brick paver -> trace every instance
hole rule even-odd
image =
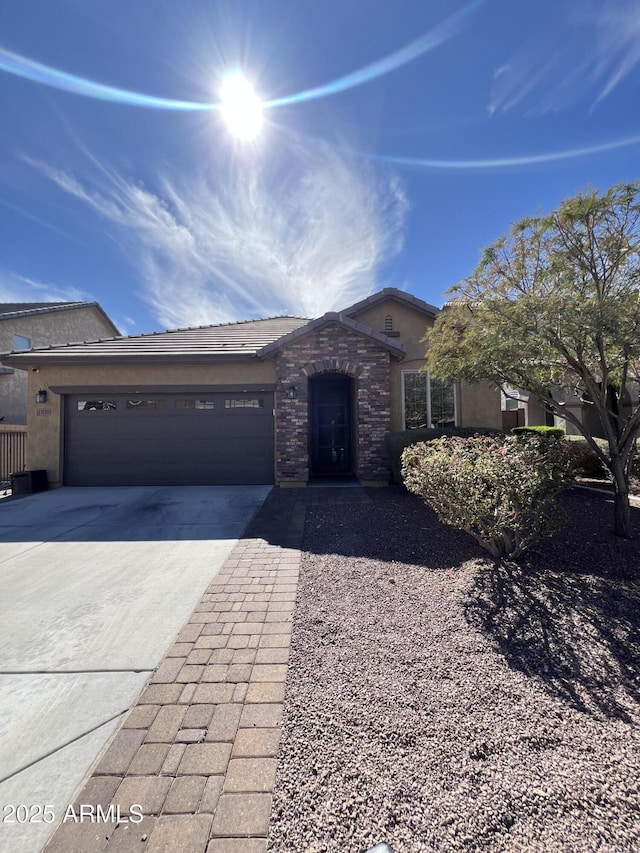
[[[369,499],[363,489],[273,490],[211,583],[112,740],[99,758],[74,803],[100,805],[103,810],[120,807],[121,822],[61,824],[48,844],[47,853],[253,853],[266,853],[271,801],[275,782],[303,528],[308,504]],[[137,823],[132,805],[138,804],[145,816]]]
[[[113,853],[124,850],[152,853],[265,853],[274,785],[300,555],[303,512],[296,496],[280,495],[261,511],[210,584],[202,598],[96,765],[75,801],[120,809],[121,821],[94,825],[65,823],[59,827],[47,847],[48,853],[74,850]],[[138,804],[145,817],[136,823],[134,804]]]

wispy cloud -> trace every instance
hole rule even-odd
[[[168,174],[158,176],[152,188],[131,179],[102,164],[85,178],[36,160],[27,161],[65,192],[107,222],[141,275],[143,294],[161,324],[168,326],[200,324],[284,313],[315,316],[367,296],[378,284],[382,264],[401,249],[408,203],[402,186],[393,172],[375,172],[373,167],[322,143],[305,141],[304,156],[283,156],[277,168],[261,168],[259,158],[227,164],[208,177],[177,178]]]
[[[543,20],[544,31],[533,35],[525,44],[519,47],[503,66],[496,71],[489,106],[490,113],[503,112],[518,107],[529,114],[540,114],[560,110],[581,101],[587,102],[593,107],[607,97],[640,63],[640,0],[583,0],[578,4],[564,0],[556,6],[554,20]]]
[[[121,317],[116,320],[114,320],[116,327],[120,330],[122,334],[126,335],[134,333],[137,326],[137,321],[126,315]]]
[[[6,270],[0,270],[0,302],[32,302],[91,301],[92,297],[87,293],[77,288],[54,284],[50,282],[43,282]]]

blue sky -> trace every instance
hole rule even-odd
[[[344,307],[382,287],[395,285],[439,306],[446,288],[472,272],[481,250],[521,217],[547,210],[585,186],[600,188],[640,177],[640,0],[538,0],[528,3],[505,0],[322,0],[179,0],[11,0],[0,7],[0,300],[98,300],[125,334],[286,313],[309,316]],[[267,105],[262,132],[250,143],[233,139],[216,109],[197,106],[217,104],[224,73],[241,68]],[[156,100],[186,102],[187,108],[152,108]]]

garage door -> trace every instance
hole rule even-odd
[[[65,485],[232,485],[271,484],[274,477],[274,438],[273,393],[266,392],[120,395],[98,392],[66,397],[65,438]]]

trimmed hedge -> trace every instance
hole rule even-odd
[[[539,425],[537,426],[523,426],[512,428],[512,434],[534,434],[546,436],[560,437],[564,437],[565,433],[564,429],[559,427]]]
[[[393,483],[403,483],[401,470],[402,466],[402,454],[405,448],[417,443],[447,437],[461,437],[466,438],[478,435],[488,435],[505,434],[503,430],[494,428],[476,427],[448,427],[446,428],[422,428],[392,432],[386,434],[384,440],[385,448],[392,472]]]

